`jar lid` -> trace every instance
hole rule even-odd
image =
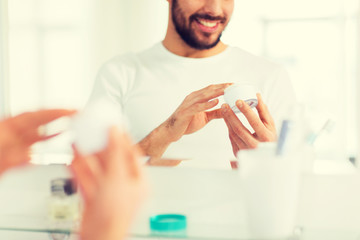
[[[74,179],[68,178],[59,178],[51,180],[51,193],[54,195],[65,195],[63,196],[75,194],[77,191],[76,185],[73,180]]]
[[[186,217],[185,215],[177,214],[158,214],[160,215],[155,215],[150,217],[150,226],[151,230],[160,231],[174,231],[186,229],[187,222]]]

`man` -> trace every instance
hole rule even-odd
[[[90,101],[106,96],[118,104],[129,123],[128,129],[145,154],[150,157],[149,165],[176,165],[180,161],[166,161],[165,158],[188,159],[196,159],[192,165],[214,167],[229,166],[228,162],[241,149],[256,147],[259,141],[276,141],[276,132],[275,123],[280,122],[287,110],[295,101],[292,87],[285,71],[279,66],[234,47],[228,46],[221,41],[221,35],[230,20],[234,6],[234,0],[169,0],[169,18],[167,31],[164,40],[149,49],[137,54],[128,54],[116,57],[105,64],[99,72]],[[257,108],[259,116],[255,115],[241,100],[237,105],[243,113],[239,118],[231,112],[226,104],[221,108],[217,107],[225,90],[232,83],[255,85],[264,98],[258,95],[259,104]],[[222,121],[211,121],[223,117],[226,124]],[[264,102],[268,103],[269,109],[265,106]],[[271,120],[274,115],[275,121]]]

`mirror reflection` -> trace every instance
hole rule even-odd
[[[243,0],[62,0],[0,0],[0,184],[0,217],[0,239],[14,239],[14,235],[36,233],[36,239],[69,239],[73,237],[83,239],[152,239],[156,238],[219,239],[354,239],[359,236],[359,177],[357,163],[360,115],[358,104],[359,83],[359,0],[310,1],[264,0],[247,1]]]
[[[32,109],[60,107],[82,109],[99,99],[106,98],[116,105],[123,115],[126,128],[145,154],[152,158],[143,160],[149,165],[230,169],[235,166],[236,154],[241,149],[253,148],[262,142],[276,141],[279,137],[283,120],[301,114],[318,159],[345,160],[357,155],[357,110],[356,91],[358,46],[357,25],[358,1],[304,1],[292,3],[283,0],[246,2],[242,0],[226,1],[199,7],[198,2],[141,0],[123,1],[96,1],[11,0],[9,4],[9,73],[7,106],[11,115]],[[70,159],[69,135],[64,134],[57,139],[37,146],[33,152],[38,156],[34,161],[40,163]],[[238,102],[237,107],[242,112],[235,115],[225,102],[223,95],[229,84],[245,86],[250,85],[254,88],[253,98],[257,101],[257,108],[252,108],[243,102]],[[51,160],[45,158],[45,154],[51,154]]]

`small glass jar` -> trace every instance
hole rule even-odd
[[[77,189],[72,179],[68,178],[59,178],[51,181],[51,193],[49,205],[49,216],[51,220],[56,221],[73,222],[79,220],[80,212],[80,203],[79,198],[77,193]]]

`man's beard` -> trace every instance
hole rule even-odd
[[[202,19],[215,20],[220,20],[222,24],[227,21],[225,17],[219,18],[221,17],[213,17],[209,15],[194,14],[190,16],[188,26],[186,26],[186,19],[181,9],[178,5],[177,0],[173,0],[172,9],[172,20],[174,24],[176,30],[179,35],[184,42],[191,47],[195,49],[201,50],[210,49],[214,47],[219,43],[222,33],[220,33],[216,40],[212,42],[205,42],[198,39],[195,33],[191,28],[191,23],[197,20],[195,18],[201,17]],[[212,33],[202,33],[206,37],[210,37]]]

